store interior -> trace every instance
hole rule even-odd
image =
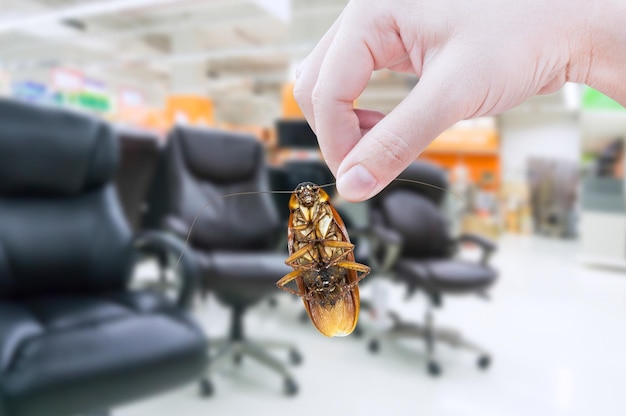
[[[378,199],[357,203],[344,201],[332,186],[325,188],[355,245],[355,261],[369,265],[372,272],[359,283],[362,303],[357,328],[350,336],[326,338],[311,322],[302,301],[272,284],[287,272],[291,191],[301,182],[332,183],[315,137],[293,96],[295,69],[345,7],[346,0],[5,0],[0,11],[0,183],[0,264],[0,416],[93,415],[145,416],[230,414],[281,415],[583,415],[623,415],[626,409],[622,387],[626,381],[626,335],[621,329],[626,321],[626,109],[590,87],[569,83],[555,93],[533,97],[503,114],[458,122],[435,139],[415,161],[422,173],[411,177],[446,189],[396,182]],[[84,138],[49,130],[46,123],[81,132],[83,122],[110,132],[115,153],[110,181],[123,225],[132,235],[166,234],[172,252],[148,251],[138,256],[129,277],[129,289],[187,301],[148,308],[151,314],[185,305],[180,311],[206,342],[206,363],[182,370],[182,358],[173,355],[157,370],[133,364],[131,355],[120,374],[92,369],[106,366],[121,342],[111,330],[46,358],[34,336],[13,329],[14,305],[26,305],[39,322],[56,321],[45,336],[60,337],[74,330],[71,323],[47,315],[39,288],[31,300],[3,267],[5,261],[24,273],[33,269],[9,258],[14,247],[30,254],[29,239],[57,239],[30,226],[53,221],[60,245],[78,235],[84,216],[69,217],[60,222],[44,208],[71,198],[42,192],[29,199],[28,192],[50,184],[72,167],[52,164],[78,156],[55,156],[55,143],[76,141],[82,153]],[[419,81],[414,76],[380,69],[354,105],[389,113]],[[140,352],[179,333],[172,329],[129,342]],[[270,240],[256,262],[229,258],[233,252],[256,250],[259,234]],[[29,262],[65,267],[51,257],[56,249],[36,251]],[[453,249],[436,251],[439,223]],[[55,286],[56,271],[51,271],[44,289],[56,296],[65,283]],[[187,294],[183,277],[188,268],[201,271]],[[34,217],[23,225],[11,217],[32,210]],[[105,359],[92,352],[108,342],[113,345]],[[434,258],[453,262],[439,276]],[[32,150],[16,150],[22,131]],[[103,237],[94,234],[99,253],[108,253]],[[281,348],[259,352],[259,339]],[[46,167],[50,180],[28,178]],[[65,366],[86,366],[84,373],[65,372]],[[274,194],[224,196],[224,194],[282,191]],[[49,400],[57,410],[40,413]],[[246,169],[259,176],[243,182]],[[418,257],[424,263],[412,268],[406,265]],[[86,320],[79,327],[106,325]],[[14,210],[18,199],[30,208]],[[392,231],[377,235],[381,223]],[[264,287],[259,275],[271,275]]]

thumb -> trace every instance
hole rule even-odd
[[[337,171],[337,188],[342,197],[351,201],[358,201],[368,199],[379,192],[394,179],[442,132],[467,114],[467,102],[461,99],[468,100],[466,84],[462,80],[454,60],[436,59],[425,71],[419,82],[404,100],[368,132],[361,139],[344,158]]]

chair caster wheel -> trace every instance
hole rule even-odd
[[[479,368],[485,370],[489,368],[491,364],[491,357],[487,355],[483,355],[478,358],[477,365]]]
[[[291,364],[295,365],[299,365],[301,364],[303,360],[302,355],[296,350],[294,349],[289,351],[289,360]]]
[[[290,378],[286,378],[285,381],[284,385],[285,393],[287,396],[295,396],[298,392],[298,386],[294,380]]]
[[[242,363],[243,358],[241,354],[236,354],[233,356],[233,360],[234,364],[239,365]]]
[[[200,393],[202,397],[212,397],[214,394],[214,388],[213,384],[210,380],[206,379],[202,379],[200,382]]]
[[[379,351],[380,347],[379,341],[375,339],[374,339],[370,341],[368,345],[368,348],[371,353],[376,353]]]
[[[441,373],[441,368],[439,364],[437,362],[433,361],[429,361],[427,367],[428,372],[431,376],[436,377],[440,375]]]

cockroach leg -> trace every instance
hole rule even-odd
[[[281,278],[277,281],[276,285],[281,289],[301,297],[301,293],[297,292],[285,286],[300,276],[304,271],[302,270],[294,270]]]
[[[340,261],[336,263],[335,262],[334,266],[347,269],[352,270],[363,273],[364,274],[360,276],[361,279],[370,273],[370,269],[368,266],[352,261]]]

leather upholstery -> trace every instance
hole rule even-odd
[[[120,165],[117,170],[115,182],[121,204],[126,217],[133,230],[137,231],[143,228],[143,216],[147,211],[147,195],[155,173],[161,150],[159,138],[153,132],[125,127],[115,129],[115,134],[120,144],[121,150],[121,158]]]
[[[281,225],[269,194],[244,195],[225,198],[221,197],[232,193],[269,190],[262,146],[253,136],[214,130],[178,127],[171,132],[166,151],[166,167],[168,178],[168,214],[178,218],[189,227],[196,220],[190,236],[192,246],[205,250],[255,250],[268,248],[268,236],[276,235]]]
[[[226,131],[188,127],[176,129],[173,134],[180,136],[180,144],[183,157],[190,172],[199,179],[216,183],[229,183],[245,181],[255,176],[258,166],[258,160],[263,157],[261,146],[254,146],[250,136],[234,135]],[[211,137],[210,141],[204,140],[207,134]],[[234,160],[231,155],[238,155]]]
[[[48,108],[44,111],[32,112],[32,106],[5,99],[0,99],[0,158],[0,196],[26,196],[30,197],[47,196],[74,196],[91,189],[100,187],[111,178],[117,165],[118,149],[109,127],[80,114],[54,108]],[[84,137],[84,140],[71,140],[75,137]]]
[[[222,301],[231,304],[250,304],[277,290],[274,283],[291,270],[284,264],[285,254],[276,252],[273,246],[277,241],[279,234],[287,233],[280,222],[270,194],[266,193],[220,198],[231,193],[269,191],[267,173],[265,166],[262,145],[253,136],[207,129],[197,129],[178,126],[170,135],[166,152],[166,169],[168,177],[168,222],[183,223],[188,230],[198,214],[190,236],[190,250],[194,251],[202,268],[203,282],[206,289],[214,291]]]
[[[402,279],[408,282],[416,288],[422,288],[429,292],[453,293],[476,292],[482,292],[493,284],[497,276],[496,270],[477,263],[458,259],[452,260],[448,259],[438,260],[424,260],[402,259],[396,264],[396,273]]]
[[[277,233],[287,232],[281,225],[268,188],[268,180],[262,144],[250,135],[179,126],[170,133],[164,157],[164,163],[157,173],[157,180],[164,171],[167,181],[155,184],[166,197],[165,209],[161,216],[162,224],[185,239],[192,224],[186,255],[196,259],[203,291],[211,291],[219,301],[231,309],[230,329],[227,340],[219,340],[219,350],[211,361],[202,385],[205,390],[212,391],[212,383],[209,378],[223,363],[249,356],[282,375],[290,393],[295,382],[282,362],[266,351],[267,346],[258,345],[247,338],[244,321],[246,310],[260,300],[279,292],[274,283],[291,270],[284,264],[285,255],[276,251]],[[290,344],[278,344],[278,346],[290,349],[292,357],[298,357],[298,353]],[[238,195],[224,197],[234,192]]]
[[[411,181],[417,181],[423,183],[418,183],[403,181],[394,181],[388,185],[384,192],[371,199],[375,206],[380,200],[381,201],[386,193],[404,189],[413,194],[420,194],[438,207],[442,204],[447,195],[448,183],[446,174],[439,166],[434,163],[423,161],[410,164],[397,178],[404,179]]]
[[[0,408],[0,415],[68,415],[88,409],[97,410],[131,399],[135,399],[189,380],[198,375],[204,361],[204,346],[202,333],[192,320],[163,298],[154,294],[117,292],[109,295],[87,296],[62,296],[34,298],[24,302],[0,302]]]
[[[380,203],[380,211],[385,225],[400,234],[403,243],[401,255],[404,257],[419,258],[445,257],[450,254],[452,241],[448,235],[447,223],[437,207],[426,198],[407,189],[387,191],[385,198]]]
[[[6,100],[0,100],[0,200],[0,299],[12,299],[40,294],[65,293],[70,292],[83,293],[124,289],[132,263],[132,236],[122,213],[111,181],[118,161],[118,145],[108,125],[85,116],[54,108],[38,108]]]
[[[216,292],[220,299],[230,304],[243,305],[243,306],[254,303],[269,293],[274,293],[278,290],[275,285],[276,281],[292,270],[283,263],[287,255],[281,252],[263,252],[259,253],[251,252],[242,253],[225,251],[215,252],[195,252],[205,275],[204,284],[206,289]]]
[[[108,185],[98,190],[93,190],[81,195],[63,198],[20,198],[0,196],[0,299],[17,299],[42,294],[67,293],[93,293],[101,291],[122,290],[126,285],[133,259],[132,236],[123,216],[112,185]]]
[[[97,411],[178,385],[201,375],[206,361],[206,341],[200,330],[185,312],[156,294],[130,293],[126,289],[135,257],[133,238],[119,204],[112,181],[118,160],[117,142],[108,124],[86,116],[59,109],[34,106],[0,99],[0,416],[34,416],[67,415]]]
[[[406,182],[394,182],[372,201],[371,210],[372,220],[376,226],[389,229],[396,235],[400,237],[401,247],[400,257],[395,264],[394,270],[398,278],[408,283],[411,290],[418,288],[434,293],[482,292],[494,282],[498,273],[488,265],[454,258],[457,242],[449,236],[448,224],[439,208],[445,196],[446,191]],[[399,177],[424,182],[446,189],[447,183],[444,170],[433,164],[421,161],[412,163]]]

